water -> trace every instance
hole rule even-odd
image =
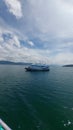
[[[73,68],[57,67],[50,67],[50,71],[48,72],[27,72],[24,70],[24,66],[22,66],[0,65],[0,117],[14,130],[73,130]]]

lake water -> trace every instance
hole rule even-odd
[[[73,130],[73,68],[57,67],[50,67],[50,71],[48,72],[26,72],[24,68],[24,66],[0,65],[0,118],[4,120],[12,129],[13,130]]]

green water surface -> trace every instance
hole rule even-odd
[[[73,68],[57,67],[50,67],[50,71],[48,72],[27,72],[24,70],[24,66],[8,65],[0,65],[0,118],[4,121],[14,130],[73,130]]]

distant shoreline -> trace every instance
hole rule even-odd
[[[18,62],[5,61],[0,61],[0,65],[30,65],[31,63]]]
[[[73,67],[73,64],[68,64],[70,65],[63,65],[63,67]]]

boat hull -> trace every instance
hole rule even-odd
[[[28,71],[49,71],[51,69],[47,68],[34,68],[26,67],[25,70]]]

